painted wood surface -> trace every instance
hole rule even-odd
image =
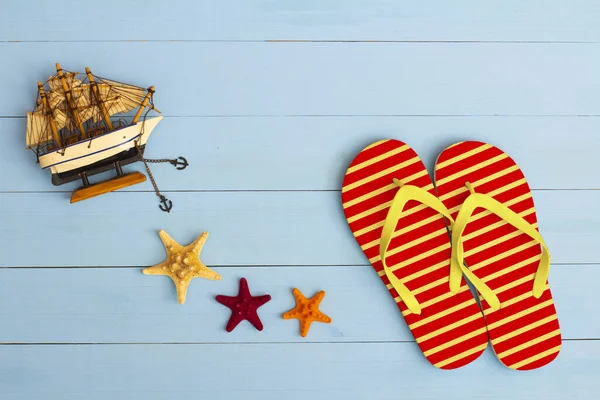
[[[595,295],[599,272],[600,179],[597,154],[600,144],[600,6],[593,0],[412,2],[339,0],[272,1],[106,0],[101,7],[77,0],[4,2],[0,14],[0,169],[0,399],[72,400],[205,398],[210,399],[504,399],[597,399],[600,394],[600,325]],[[395,305],[356,244],[342,214],[339,191],[346,166],[365,145],[382,138],[399,138],[417,150],[430,171],[440,150],[459,140],[482,140],[501,147],[520,164],[532,188],[541,232],[553,253],[550,279],[563,334],[563,350],[555,362],[537,371],[518,373],[502,367],[489,348],[479,360],[458,371],[436,371],[421,355]],[[191,167],[180,173],[168,166],[153,166],[154,176],[175,207],[169,215],[160,212],[150,183],[73,205],[68,200],[77,183],[55,187],[24,147],[24,113],[33,107],[36,82],[52,74],[55,61],[74,71],[89,65],[96,74],[158,89],[155,101],[166,117],[150,140],[147,157],[188,157]],[[185,305],[178,305],[170,278],[142,275],[141,268],[162,261],[165,253],[156,232],[161,228],[185,244],[206,229],[210,234],[201,259],[224,276],[222,281],[193,280]],[[229,335],[224,330],[230,311],[213,300],[216,294],[235,294],[241,276],[247,277],[252,293],[274,296],[259,312],[266,328],[260,333],[244,322]],[[322,289],[327,292],[321,309],[333,318],[332,324],[314,324],[307,338],[299,337],[297,321],[285,321],[279,316],[293,306],[292,287],[310,295]],[[126,169],[143,171],[141,164]]]
[[[68,71],[82,71],[88,65],[95,74],[144,87],[156,86],[155,104],[167,116],[376,115],[600,115],[594,101],[600,81],[599,43],[327,43],[151,42],[35,43],[0,43],[4,61],[0,66],[3,90],[13,95],[0,97],[0,115],[23,117],[23,110],[32,110],[37,80],[45,80],[54,73],[57,60]],[[139,68],[149,62],[153,68]]]
[[[218,343],[241,342],[261,343],[352,342],[415,342],[394,302],[385,289],[379,278],[370,266],[301,266],[291,267],[270,266],[266,267],[219,267],[213,268],[224,277],[218,283],[195,278],[190,285],[185,305],[178,304],[174,286],[168,277],[143,275],[140,268],[88,268],[0,269],[0,279],[4,287],[0,295],[0,315],[14,323],[5,325],[0,332],[0,343]],[[600,277],[600,265],[554,264],[549,280],[555,300],[564,339],[571,340],[587,337],[600,337],[600,319],[587,317],[598,313],[594,284]],[[263,332],[256,331],[248,322],[241,323],[230,335],[224,331],[230,311],[213,299],[217,294],[236,295],[240,277],[247,278],[252,295],[271,294],[272,300],[258,310],[265,327]],[[281,314],[295,306],[291,290],[296,286],[308,297],[323,289],[327,292],[320,309],[333,318],[332,324],[314,323],[306,339],[299,336],[297,321],[282,320]]]
[[[82,0],[63,0],[58,3],[39,1],[33,3],[7,2],[0,17],[0,41],[110,41],[129,40],[152,41],[240,41],[287,40],[464,41],[600,41],[600,8],[595,0],[504,0],[486,1],[484,5],[476,0],[403,2],[399,4],[393,0],[313,0],[293,1],[259,0],[250,1],[238,0],[203,1],[173,0],[167,2],[159,0],[104,0],[101,7],[88,8]]]

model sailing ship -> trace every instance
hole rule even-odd
[[[123,174],[122,166],[138,161],[143,161],[161,202],[160,208],[168,212],[173,205],[158,190],[146,162],[169,162],[181,170],[187,166],[187,161],[181,157],[177,160],[146,160],[143,155],[148,138],[163,116],[146,118],[151,109],[160,114],[153,104],[154,87],[144,88],[95,76],[88,67],[81,80],[78,73],[63,70],[57,62],[56,67],[57,73],[49,78],[45,84],[38,82],[38,96],[34,110],[27,113],[26,147],[33,150],[42,169],[50,169],[54,186],[77,180],[83,181],[83,187],[74,191],[71,198],[73,203],[146,181],[146,176],[139,172]],[[113,169],[117,176],[107,181],[91,185],[87,177]],[[133,117],[124,114],[135,111]]]

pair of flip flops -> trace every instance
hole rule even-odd
[[[514,161],[500,149],[489,144],[471,141],[457,143],[444,150],[436,161],[434,183],[418,155],[405,143],[395,140],[383,140],[366,147],[354,158],[347,171],[342,186],[342,204],[349,226],[360,246],[394,299],[423,354],[432,365],[444,369],[459,368],[478,358],[486,348],[489,340],[498,359],[507,367],[518,370],[535,369],[547,364],[557,357],[561,346],[561,337],[557,315],[547,280],[550,263],[548,250],[538,230],[533,198],[523,173]],[[467,285],[467,279],[479,294],[480,306]]]

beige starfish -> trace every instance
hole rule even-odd
[[[176,289],[179,303],[184,304],[188,286],[192,279],[198,277],[213,280],[220,280],[221,276],[202,263],[199,258],[202,248],[208,237],[208,232],[204,232],[193,242],[186,246],[182,246],[169,236],[166,232],[161,230],[159,235],[165,247],[167,254],[166,260],[157,265],[143,269],[143,273],[147,275],[165,275],[170,277],[174,282]]]

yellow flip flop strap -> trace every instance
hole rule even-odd
[[[426,191],[414,185],[405,185],[400,181],[394,178],[393,182],[400,187],[395,196],[392,202],[386,217],[383,228],[380,241],[380,256],[384,271],[392,286],[412,313],[421,315],[421,308],[415,297],[410,291],[394,274],[386,264],[386,254],[402,212],[406,203],[411,200],[415,200],[433,209],[453,222],[452,218],[449,211],[438,198]]]
[[[460,285],[460,271],[462,271],[478,290],[492,308],[496,309],[500,309],[500,303],[496,295],[491,291],[484,293],[477,286],[473,280],[474,279],[481,282],[469,269],[464,266],[464,252],[463,248],[462,235],[471,216],[475,209],[481,207],[493,213],[508,223],[526,234],[542,245],[542,256],[534,279],[533,290],[534,297],[539,298],[545,289],[550,267],[550,256],[549,251],[542,237],[536,229],[523,218],[503,204],[489,196],[480,193],[476,193],[470,183],[466,182],[467,187],[471,193],[468,198],[464,201],[453,227],[452,234],[452,254],[450,281],[451,288]]]

